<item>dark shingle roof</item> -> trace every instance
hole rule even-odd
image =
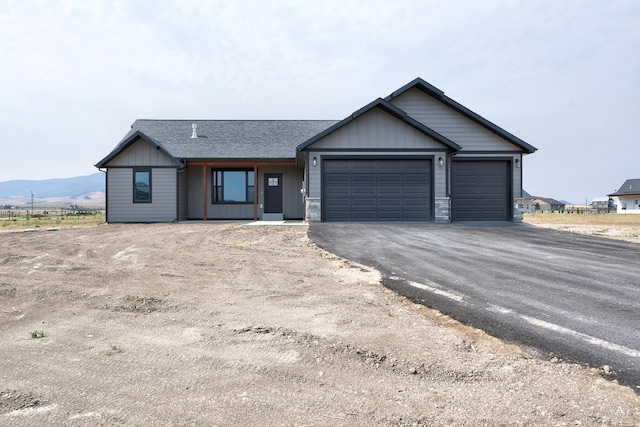
[[[538,150],[524,141],[503,129],[472,111],[445,95],[444,92],[420,78],[416,79],[394,92],[385,98],[386,101],[390,101],[409,90],[415,87],[437,99],[446,105],[494,133],[520,148],[526,153],[532,153]]]
[[[617,191],[613,193],[607,196],[613,196],[636,195],[640,195],[640,179],[627,179],[623,184]]]
[[[330,120],[155,120],[139,119],[132,124],[131,129],[109,155],[95,166],[101,167],[123,150],[137,135],[156,145],[173,158],[182,160],[193,159],[291,159],[295,157],[295,149],[298,145],[336,123]],[[198,138],[191,138],[193,123],[197,124]]]

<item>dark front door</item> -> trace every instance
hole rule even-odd
[[[282,213],[282,174],[264,174],[265,201],[264,212],[267,213]]]

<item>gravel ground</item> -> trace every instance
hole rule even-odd
[[[197,223],[189,224],[109,225],[54,231],[0,233],[0,425],[275,425],[279,426],[566,425],[640,425],[640,398],[632,390],[605,379],[607,370],[588,369],[559,360],[543,361],[528,351],[507,344],[394,294],[378,283],[378,273],[344,261],[318,249],[307,237],[305,225],[257,226],[242,224]]]

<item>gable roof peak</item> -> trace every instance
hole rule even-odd
[[[410,116],[402,109],[381,98],[378,98],[360,109],[356,111],[346,118],[321,132],[298,146],[296,151],[302,151],[306,149],[311,145],[368,112],[376,108],[379,108],[392,115],[426,135],[447,147],[454,152],[462,149],[459,145],[433,130],[422,123],[414,119]]]
[[[422,90],[430,94],[435,97],[440,98],[444,96],[444,91],[441,90],[427,82],[418,76],[417,78],[413,80],[407,84],[403,86],[385,98],[385,100],[389,101],[399,95],[414,87],[417,87]]]

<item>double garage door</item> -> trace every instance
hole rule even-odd
[[[432,164],[431,159],[327,159],[323,161],[322,182],[322,217],[324,221],[433,221]],[[451,177],[451,220],[456,221],[501,221],[510,220],[512,215],[510,162],[499,160],[459,160],[452,162]]]
[[[323,161],[322,182],[322,213],[324,221],[427,221],[432,219],[432,162],[428,159],[395,160],[367,159],[327,159]]]

